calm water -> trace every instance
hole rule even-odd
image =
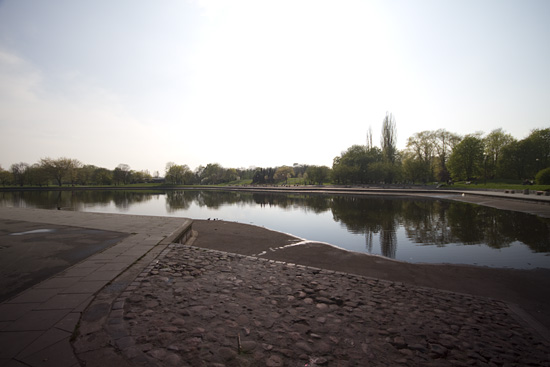
[[[310,240],[324,242],[352,251],[369,253],[403,261],[418,263],[449,263],[527,269],[539,267],[550,268],[550,220],[526,214],[506,211],[442,199],[425,199],[390,196],[347,196],[312,194],[281,194],[188,190],[164,191],[114,191],[86,191],[0,192],[0,206],[28,207],[54,209],[58,206],[79,211],[164,216],[177,216],[198,219],[215,218],[262,226]]]

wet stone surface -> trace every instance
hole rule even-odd
[[[158,260],[152,263],[123,294],[109,316],[110,337],[122,355],[132,365],[165,366],[397,366],[549,366],[550,345],[517,321],[508,311],[506,305],[496,301],[334,272],[180,245],[171,245]]]

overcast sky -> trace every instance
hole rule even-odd
[[[550,128],[550,0],[496,0],[272,1],[186,1],[104,0],[84,1],[62,0],[0,0],[0,165],[5,169],[15,162],[37,163],[40,158],[72,157],[84,163],[112,169],[122,162],[134,169],[164,172],[167,161],[189,165],[191,169],[214,162],[228,168],[290,165],[297,163],[332,166],[332,159],[353,144],[365,144],[367,130],[372,127],[374,145],[379,145],[381,125],[387,111],[393,114],[396,121],[399,149],[405,148],[407,138],[417,132],[442,128],[462,135],[501,128],[520,140],[534,128]]]

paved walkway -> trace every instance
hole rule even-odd
[[[0,219],[95,229],[128,233],[130,235],[112,247],[96,254],[39,284],[0,304],[0,366],[79,366],[70,343],[70,339],[80,319],[81,314],[93,299],[96,293],[144,256],[150,261],[168,244],[175,241],[180,233],[191,226],[191,221],[179,218],[116,215],[61,211],[8,208],[0,208]]]
[[[74,343],[76,353],[86,366],[116,365],[120,367],[135,366],[194,366],[198,367],[265,366],[550,366],[550,344],[517,319],[505,304],[494,300],[381,280],[185,245],[173,244],[145,269],[125,291],[109,303],[102,295],[95,299],[80,325],[81,336]]]

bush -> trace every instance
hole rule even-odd
[[[550,185],[550,167],[548,168],[546,168],[538,172],[535,178],[537,184],[540,185]]]

